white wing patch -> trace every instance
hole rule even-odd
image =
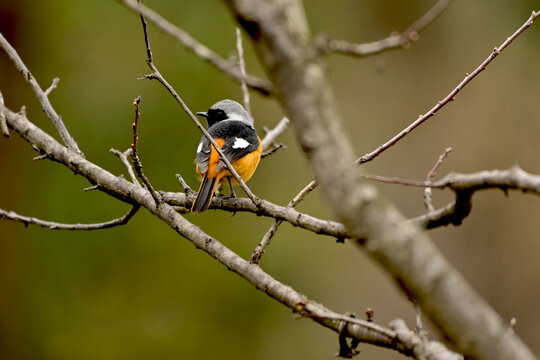
[[[233,149],[244,148],[248,147],[250,145],[249,142],[244,139],[240,138],[236,138],[236,139],[232,147]]]
[[[200,142],[197,149],[197,153],[198,153],[202,151],[203,143],[204,142]]]

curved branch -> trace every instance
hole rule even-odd
[[[434,188],[448,188],[455,192],[456,196],[456,200],[442,208],[410,220],[414,223],[426,229],[431,229],[452,224],[455,225],[460,225],[469,214],[472,206],[472,197],[476,191],[491,189],[499,189],[505,192],[512,190],[530,193],[540,196],[540,175],[535,175],[524,171],[518,166],[514,166],[506,170],[497,170],[485,171],[469,174],[449,174],[439,181],[433,182],[427,187]]]
[[[440,0],[408,28],[401,33],[391,35],[384,39],[367,43],[356,44],[341,40],[325,40],[319,41],[319,46],[322,47],[323,52],[332,52],[359,57],[364,57],[381,53],[381,52],[393,49],[401,48],[417,40],[419,36],[419,32],[425,28],[435,20],[450,4],[453,0]]]
[[[97,230],[106,229],[122,225],[127,224],[140,208],[140,205],[134,205],[125,215],[107,222],[88,224],[69,224],[46,221],[33,217],[28,217],[20,215],[12,211],[7,211],[0,208],[0,218],[22,223],[26,226],[29,224],[35,225],[53,230]]]

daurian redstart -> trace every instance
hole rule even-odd
[[[251,178],[261,158],[262,146],[252,121],[246,110],[238,103],[232,100],[226,99],[216,103],[206,112],[200,112],[196,114],[207,119],[209,133],[240,177],[246,182]],[[203,178],[196,198],[191,208],[192,212],[203,212],[208,209],[218,184],[227,181],[231,187],[231,193],[234,197],[233,185],[239,184],[220,158],[218,153],[208,139],[203,135],[197,148],[196,161],[196,170]]]

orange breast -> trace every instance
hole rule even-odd
[[[233,167],[241,178],[246,182],[252,177],[261,159],[262,145],[259,137],[259,145],[258,149],[238,160],[232,163]],[[218,174],[222,182],[228,177],[230,178],[232,184],[237,185],[238,183],[231,174],[230,171],[225,168],[216,173],[216,168],[219,163],[219,154],[212,145],[212,150],[210,155],[207,174],[208,177],[218,177]],[[225,142],[226,139],[218,138],[213,140],[215,140],[220,149]],[[205,175],[200,172],[198,165],[196,170],[199,175]]]

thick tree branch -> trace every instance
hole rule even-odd
[[[440,0],[408,28],[401,33],[393,34],[384,39],[367,43],[356,44],[341,40],[333,40],[322,38],[318,41],[320,49],[324,52],[332,52],[359,57],[364,57],[377,54],[387,50],[401,48],[417,40],[419,36],[419,32],[425,28],[435,20],[450,4],[453,0]]]
[[[259,207],[255,206],[251,200],[247,198],[231,198],[220,196],[216,196],[212,201],[209,208],[228,211],[233,213],[238,212],[250,212],[262,216],[272,217],[277,220],[282,220],[288,222],[292,225],[316,233],[344,239],[349,238],[351,234],[343,224],[333,221],[320,219],[304,213],[299,212],[291,207],[277,205],[261,198]],[[188,195],[181,193],[163,192],[162,195],[163,200],[170,205],[177,207],[178,211],[183,212],[191,207],[192,203],[195,199],[195,194]]]
[[[189,240],[198,248],[206,252],[230,270],[234,272],[268,295],[296,312],[317,322],[337,332],[341,332],[345,326],[350,337],[361,341],[396,350],[419,359],[415,354],[419,345],[401,337],[398,332],[373,323],[338,314],[297,292],[292,288],[276,280],[257,266],[246,261],[215,239],[203,232],[201,228],[189,222],[166,203],[157,206],[150,193],[145,189],[120,177],[117,177],[85,159],[79,154],[61,145],[54,139],[33,124],[24,116],[4,108],[8,125],[34,148],[86,178],[93,184],[99,185],[99,189],[123,201],[137,204],[144,207],[167,224],[179,234]],[[439,348],[435,353],[422,352],[422,355],[429,355],[433,359],[459,359],[459,355],[455,355],[447,350],[442,353]]]
[[[141,5],[140,12],[136,0],[119,0],[126,8],[138,14],[141,13],[147,19],[154,24],[157,28],[179,41],[186,49],[190,51],[198,57],[212,65],[235,80],[240,82],[242,78],[240,70],[234,62],[224,59],[204,45],[199,42],[188,33],[170,22],[148,7]],[[267,80],[261,79],[252,75],[247,75],[245,79],[248,86],[253,89],[264,95],[271,95],[274,90],[271,83]]]
[[[260,56],[280,95],[280,99],[296,131],[297,138],[310,162],[311,167],[327,201],[337,216],[357,238],[366,239],[358,242],[366,252],[383,266],[408,295],[457,347],[468,356],[480,359],[534,359],[532,353],[516,336],[508,334],[507,325],[448,262],[424,233],[410,223],[371,186],[362,181],[360,172],[350,168],[353,157],[352,147],[343,130],[330,86],[320,59],[314,58],[309,46],[310,36],[305,15],[300,1],[229,0],[227,2],[235,17],[251,37]],[[531,18],[525,25],[530,26]]]

